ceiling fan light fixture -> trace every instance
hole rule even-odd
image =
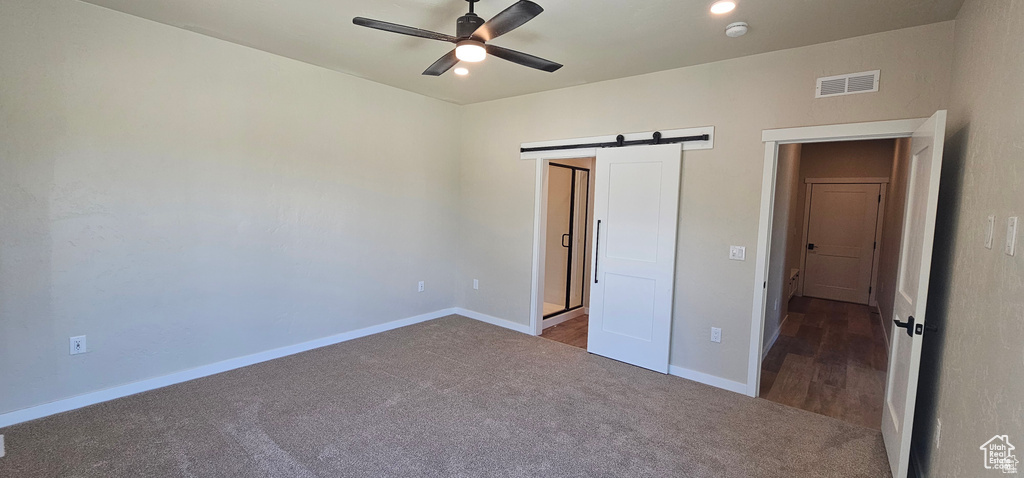
[[[711,13],[718,15],[724,14],[730,12],[736,8],[736,2],[727,0],[721,0],[723,1],[718,1],[711,5],[710,9]]]
[[[473,40],[465,40],[458,43],[456,49],[456,56],[459,60],[472,63],[483,61],[486,57],[486,51],[483,43]]]

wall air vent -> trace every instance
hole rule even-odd
[[[879,88],[879,78],[880,70],[818,78],[816,88],[815,98],[827,97],[862,93],[877,92]]]

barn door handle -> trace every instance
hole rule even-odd
[[[897,327],[906,329],[909,336],[913,337],[914,333],[914,328],[915,320],[913,316],[909,316],[907,322],[901,322],[894,318],[894,322]]]
[[[811,243],[810,243],[807,245],[807,249],[810,250],[814,250],[815,248],[815,244]]]
[[[566,243],[566,240],[570,238],[569,234],[563,234],[562,236],[561,243],[562,247],[568,248],[569,246],[570,245]]]
[[[594,268],[594,283],[599,283],[598,274],[598,265],[600,254],[599,243],[600,245],[600,237],[601,221],[599,218],[596,225],[596,234],[594,248],[595,259]]]

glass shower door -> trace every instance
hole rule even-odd
[[[544,306],[544,317],[548,318],[583,306],[585,297],[587,253],[586,249],[589,205],[589,170],[550,163],[548,179],[548,201]]]

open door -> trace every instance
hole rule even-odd
[[[910,444],[922,347],[921,338],[925,330],[925,313],[928,291],[946,116],[946,111],[940,109],[912,135],[911,157],[909,165],[908,186],[899,263],[888,370],[881,429],[893,477],[902,478],[908,474]]]
[[[680,172],[682,148],[676,144],[599,149],[596,156],[595,219],[595,242],[592,265],[588,352],[664,373],[668,372],[669,347],[673,294]]]

